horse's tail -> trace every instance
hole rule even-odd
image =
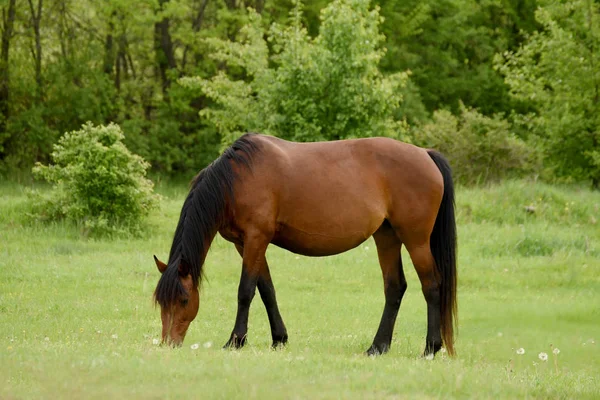
[[[428,153],[439,169],[443,177],[444,191],[441,203],[430,240],[431,251],[435,260],[438,272],[441,278],[440,295],[441,321],[441,332],[444,344],[449,354],[454,355],[454,324],[457,324],[457,303],[456,299],[457,283],[456,253],[457,241],[454,204],[454,190],[451,169],[449,163],[443,155],[436,151],[428,150]]]

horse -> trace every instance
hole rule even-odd
[[[183,205],[166,265],[154,256],[156,265],[161,275],[154,293],[155,302],[160,305],[163,343],[179,347],[199,309],[199,291],[207,252],[217,233],[234,245],[242,258],[235,324],[225,348],[241,348],[246,343],[249,309],[257,287],[266,309],[271,329],[272,344],[275,348],[288,343],[288,333],[279,310],[274,286],[265,254],[269,243],[301,255],[318,257],[338,254],[355,248],[373,235],[384,282],[385,305],[377,332],[367,355],[385,354],[390,348],[395,322],[407,284],[402,266],[401,249],[405,245],[416,270],[427,305],[427,331],[424,356],[433,356],[444,346],[450,355],[454,355],[454,330],[457,308],[456,230],[453,182],[449,163],[440,153],[388,138],[379,137],[308,143],[297,143],[262,134],[248,133],[239,138],[214,161],[194,177]]]

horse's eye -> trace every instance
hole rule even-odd
[[[183,307],[187,306],[188,302],[188,299],[182,299],[180,302],[180,303]]]

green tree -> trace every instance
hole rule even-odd
[[[239,42],[214,39],[209,40],[214,49],[213,57],[230,68],[242,70],[247,79],[233,79],[222,71],[211,79],[189,78],[181,80],[185,85],[198,88],[216,104],[201,111],[201,115],[213,124],[222,136],[224,145],[230,143],[242,133],[248,131],[259,131],[298,141],[329,140],[352,137],[363,137],[379,135],[398,137],[403,131],[402,124],[392,118],[401,101],[399,90],[405,83],[408,74],[398,73],[384,76],[377,67],[384,54],[381,44],[384,38],[379,31],[381,20],[378,8],[370,9],[368,0],[335,0],[322,11],[318,37],[311,38],[302,24],[302,5],[298,2],[290,15],[290,22],[286,27],[273,23],[265,40],[263,33],[263,20],[256,12],[250,12],[250,23],[242,29]]]
[[[442,108],[448,108],[458,114],[461,100],[467,106],[477,108],[486,115],[502,112],[508,113],[512,108],[522,106],[511,99],[502,78],[493,68],[492,60],[496,53],[516,48],[520,42],[520,31],[533,31],[536,27],[533,15],[536,5],[536,0],[379,0],[385,20],[381,30],[387,36],[386,47],[388,51],[382,62],[382,70],[388,71],[411,70],[411,81],[419,88],[419,97],[429,112]]]
[[[536,18],[545,29],[527,36],[527,41],[518,51],[505,53],[497,58],[497,64],[511,90],[513,96],[530,102],[536,106],[536,112],[517,117],[516,121],[542,139],[546,155],[546,165],[554,175],[571,180],[590,180],[595,187],[600,187],[600,4],[591,0],[576,0],[571,2],[544,1],[536,13]]]

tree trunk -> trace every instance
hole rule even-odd
[[[208,0],[201,0],[199,8],[197,13],[195,17],[192,22],[192,29],[195,34],[197,32],[201,29],[204,16],[204,13],[208,3]],[[189,49],[189,45],[186,45],[183,54],[181,66],[181,70],[184,71],[187,61],[187,56]]]
[[[14,22],[16,13],[16,0],[9,0],[8,9],[2,8],[2,17],[3,21],[1,42],[0,61],[0,135],[6,131],[6,124],[9,117],[10,107],[9,108],[10,94],[9,54],[11,40],[13,35]],[[0,141],[0,159],[4,158]]]
[[[115,62],[114,42],[113,38],[114,26],[114,20],[116,16],[116,11],[113,11],[111,14],[108,25],[108,31],[106,36],[104,48],[105,48],[105,53],[104,64],[103,69],[104,73],[110,76],[112,75]]]
[[[169,18],[163,17],[160,21],[155,23],[155,33],[154,40],[157,63],[161,78],[163,94],[167,99],[168,89],[171,83],[167,72],[170,69],[175,69],[176,67],[173,44],[169,30]],[[163,5],[170,0],[159,0],[160,10],[163,10]]]
[[[42,64],[42,53],[40,29],[40,25],[42,13],[43,0],[38,0],[37,9],[37,13],[32,0],[28,0],[31,13],[31,21],[34,32],[35,48],[31,50],[35,63],[35,76],[37,87],[37,94],[40,101],[43,97],[43,87],[41,66]]]

